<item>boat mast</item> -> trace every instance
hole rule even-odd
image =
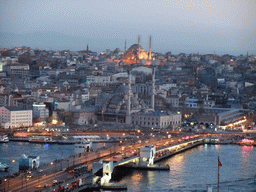
[[[220,168],[219,164],[220,160],[219,159],[219,155],[218,158],[218,181],[217,188],[217,192],[219,192],[219,188],[220,178],[219,172]]]

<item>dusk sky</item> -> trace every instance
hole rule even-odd
[[[123,50],[125,40],[127,40],[127,47],[137,42],[138,35],[141,35],[142,46],[148,51],[148,37],[152,34],[153,44],[152,51],[164,53],[170,51],[175,54],[182,52],[189,53],[212,53],[223,54],[227,53],[236,55],[240,54],[256,54],[256,0],[140,0],[68,0],[1,0],[0,3],[1,10],[0,15],[0,43],[2,48],[6,46],[19,46],[23,45],[40,48],[67,49],[79,50],[86,49],[87,42],[91,50],[99,52],[108,49],[112,50],[118,47]],[[44,34],[55,41],[50,42],[39,36],[33,39],[30,33],[34,33]],[[33,44],[29,39],[30,35],[33,40]],[[14,39],[13,33],[18,34]],[[23,38],[21,42],[19,38]]]

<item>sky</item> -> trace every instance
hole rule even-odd
[[[128,47],[137,42],[138,35],[141,35],[141,44],[148,51],[148,43],[149,35],[152,35],[152,51],[164,53],[170,51],[175,54],[182,52],[187,53],[203,53],[232,54],[236,55],[241,54],[256,54],[256,0],[42,0],[0,0],[0,47],[9,46],[19,46],[23,45],[40,48],[65,49],[70,49],[77,50],[86,49],[86,44],[89,44],[89,48],[93,51],[99,52],[108,49],[113,50],[118,47],[123,50],[125,39]]]

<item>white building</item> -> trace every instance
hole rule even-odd
[[[45,119],[49,117],[49,109],[47,109],[45,104],[44,103],[40,103],[38,104],[34,103],[33,106],[33,116],[34,118],[38,118]]]
[[[132,124],[134,125],[138,125],[142,127],[146,127],[153,128],[151,127],[161,128],[165,128],[169,127],[169,126],[174,128],[180,126],[181,122],[181,114],[174,113],[170,113],[154,111],[155,112],[141,113],[134,113],[131,115],[132,119]]]
[[[197,99],[191,98],[187,98],[185,102],[185,106],[189,108],[197,108],[198,106],[198,104],[199,100]]]
[[[82,103],[83,103],[89,100],[90,98],[90,94],[89,90],[85,88],[85,90],[84,88],[81,94],[81,99]]]
[[[171,95],[171,96],[165,98],[167,103],[170,104],[171,104],[172,107],[179,107],[179,97],[175,95]]]
[[[72,110],[73,114],[73,123],[77,125],[86,125],[96,123],[97,119],[97,117],[95,111],[91,109],[81,109],[79,110]]]
[[[111,83],[111,76],[95,76],[91,75],[86,77],[87,81],[91,84],[106,85],[106,84]]]
[[[32,110],[23,109],[16,107],[0,107],[0,120],[1,126],[3,126],[5,128],[10,128],[23,127],[27,127],[32,126]]]

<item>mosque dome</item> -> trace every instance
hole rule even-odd
[[[128,94],[129,89],[127,85],[121,85],[116,89],[115,94],[123,95]]]
[[[128,64],[137,63],[142,59],[148,59],[148,54],[142,46],[138,44],[135,44],[131,45],[129,49],[125,52],[124,57],[123,56],[122,61]]]
[[[132,45],[131,45],[129,49],[128,48],[128,52],[130,50],[138,50],[139,49],[144,50],[142,46],[138,44],[134,44]]]
[[[115,54],[119,53],[120,51],[121,53],[121,49],[120,48],[116,48],[113,52]]]

